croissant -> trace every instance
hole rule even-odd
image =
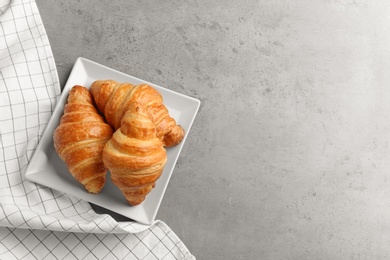
[[[161,175],[167,159],[166,151],[160,138],[157,137],[157,130],[149,114],[143,105],[139,103],[132,103],[128,108],[121,121],[121,125],[119,129],[115,131],[112,138],[107,142],[103,151],[103,160],[106,167],[110,170],[112,182],[120,189],[130,205],[137,205],[143,202],[146,196],[155,186],[155,182]]]
[[[184,131],[182,127],[176,124],[176,122],[169,114],[168,110],[163,103],[163,99],[160,93],[155,89],[147,84],[133,85],[129,83],[119,83],[113,80],[98,80],[92,83],[90,90],[100,112],[104,114],[107,121],[114,129],[120,128],[122,119],[126,112],[133,103],[139,103],[147,111],[156,127],[157,138],[161,139],[165,147],[170,147],[176,145],[181,142],[184,136]]]
[[[64,108],[64,113],[61,118],[59,126],[55,129],[53,137],[54,145],[56,151],[61,159],[66,163],[68,170],[77,181],[84,185],[87,191],[91,193],[97,193],[101,191],[106,181],[107,168],[103,165],[102,152],[105,144],[112,136],[113,132],[112,128],[104,122],[103,118],[98,113],[94,106],[92,97],[88,89],[82,86],[76,85],[70,91],[68,96],[67,103]]]

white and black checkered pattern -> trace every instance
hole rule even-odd
[[[0,259],[195,259],[182,242],[162,221],[156,221],[151,227],[134,222],[118,222],[106,214],[97,214],[87,202],[26,180],[23,174],[48,122],[60,93],[59,82],[54,60],[47,36],[38,10],[34,0],[0,0]]]

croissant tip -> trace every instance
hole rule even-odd
[[[141,199],[132,199],[134,198],[130,199],[126,198],[127,202],[132,206],[136,206],[141,204],[145,199],[145,197]]]
[[[100,178],[95,179],[95,181],[91,181],[85,184],[84,183],[85,188],[89,193],[94,194],[98,194],[102,190],[104,186],[106,181],[106,177],[104,176],[103,176]]]

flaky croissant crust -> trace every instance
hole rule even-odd
[[[77,181],[84,185],[87,191],[91,193],[98,193],[103,187],[105,183],[107,170],[102,161],[102,151],[106,143],[111,137],[113,132],[111,127],[104,122],[103,118],[99,115],[94,107],[92,97],[87,88],[76,85],[70,91],[68,95],[67,103],[64,108],[64,113],[61,118],[59,126],[54,130],[53,139],[55,149],[60,158],[66,163],[68,170]]]
[[[92,83],[90,90],[93,96],[99,110],[104,114],[107,121],[114,129],[118,129],[121,125],[121,121],[129,107],[136,103],[142,105],[150,116],[153,123],[155,124],[157,137],[161,139],[165,147],[170,147],[176,145],[181,142],[184,136],[184,130],[181,126],[177,125],[175,120],[170,116],[168,110],[163,103],[163,99],[160,93],[148,84],[133,85],[129,83],[119,83],[113,80],[98,80]]]
[[[161,139],[157,138],[155,126],[149,115],[141,104],[137,103],[133,103],[128,109],[122,119],[120,128],[115,132],[113,136],[107,143],[103,151],[103,159],[104,163],[111,172],[111,178],[113,182],[122,192],[130,205],[137,205],[143,202],[146,196],[152,189],[155,185],[156,180],[160,177],[162,173],[167,160],[166,152]]]

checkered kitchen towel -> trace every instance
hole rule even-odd
[[[24,179],[24,172],[45,128],[55,106],[57,98],[60,94],[60,87],[54,60],[46,33],[34,0],[0,0],[0,259],[195,259],[182,242],[163,222],[157,221],[151,227],[134,222],[117,222],[108,214],[97,214],[87,202],[28,181]]]

